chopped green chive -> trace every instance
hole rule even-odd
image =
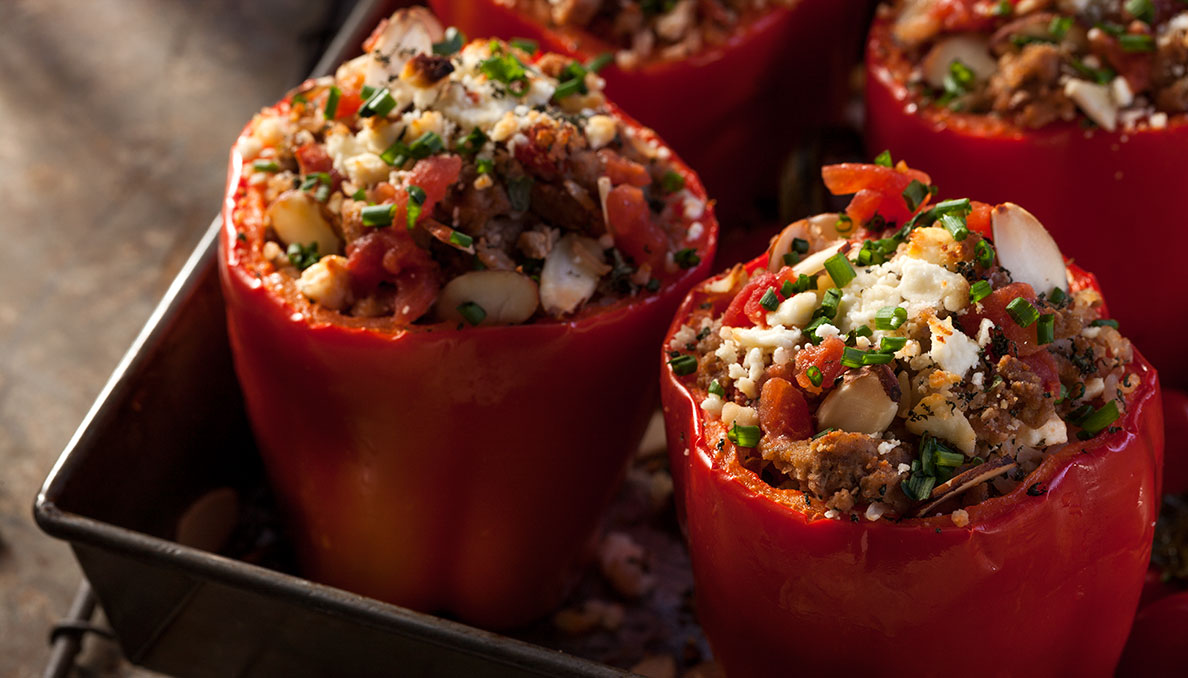
[[[424,191],[421,187],[414,185],[409,185],[407,189],[411,202],[417,205],[423,205],[426,199],[426,195]]]
[[[811,365],[806,369],[805,373],[813,386],[820,386],[823,381],[823,374],[817,365]]]
[[[514,95],[521,96],[527,92],[528,86],[528,77],[526,69],[520,61],[510,54],[504,54],[496,41],[492,41],[492,56],[479,63],[479,70],[491,80],[505,84]]]
[[[811,277],[805,274],[799,274],[797,280],[793,285],[793,293],[800,293],[813,289],[817,289],[817,281],[815,277]]]
[[[1107,326],[1116,329],[1120,328],[1117,319],[1100,318],[1090,322],[1090,327],[1098,327]]]
[[[1038,344],[1042,345],[1054,342],[1054,325],[1055,315],[1050,313],[1041,315],[1038,319],[1037,324],[1037,340]]]
[[[1050,22],[1048,28],[1048,32],[1055,40],[1059,41],[1063,39],[1073,24],[1073,18],[1066,16],[1054,16]]]
[[[1013,10],[1013,6],[1010,0],[999,0],[992,13],[996,16],[1009,16]]]
[[[463,46],[466,41],[466,36],[454,26],[446,28],[444,33],[443,40],[432,45],[432,50],[434,54],[445,56],[451,55],[459,51]]]
[[[800,262],[800,255],[795,252],[789,252],[784,254],[782,258],[783,264],[786,266],[793,266]]]
[[[413,230],[422,212],[422,207],[426,199],[425,191],[420,187],[415,185],[410,185],[407,189],[409,196],[409,201],[406,207],[407,211],[407,226],[409,230]]]
[[[479,157],[476,161],[476,170],[478,174],[490,174],[494,169],[494,163],[493,158]]]
[[[538,51],[539,47],[537,42],[533,40],[525,38],[514,38],[509,41],[511,45],[533,56]]]
[[[685,376],[693,373],[697,370],[698,364],[696,357],[686,354],[682,354],[672,358],[668,361],[674,374],[678,376]]]
[[[1152,24],[1154,20],[1155,9],[1151,0],[1127,0],[1124,5],[1126,11],[1135,18],[1147,24]]]
[[[660,288],[661,284],[659,280],[655,278],[650,278],[646,284],[645,289],[650,292],[656,292]]]
[[[367,226],[378,227],[387,226],[392,223],[394,205],[390,204],[383,204],[364,207],[361,211],[361,217],[363,225]]]
[[[816,313],[825,318],[832,319],[836,317],[842,296],[840,290],[836,288],[832,288],[826,291],[822,299],[821,306],[817,309]]]
[[[861,360],[862,365],[875,365],[891,363],[894,359],[893,354],[880,351],[868,351],[863,353]]]
[[[994,248],[985,239],[978,241],[975,247],[975,258],[978,264],[984,268],[988,268],[993,265],[996,255]]]
[[[714,379],[710,384],[708,388],[708,392],[709,394],[718,396],[720,398],[725,396],[725,388],[721,385],[717,379]]]
[[[950,64],[948,73],[945,75],[943,83],[945,92],[951,99],[965,94],[970,91],[976,79],[974,72],[968,66],[958,59],[954,59]]]
[[[793,284],[790,280],[785,280],[782,285],[780,291],[781,295],[787,298],[792,297],[795,293],[795,288]]]
[[[829,434],[838,430],[836,427],[828,427],[816,433],[811,439],[816,440],[821,438]]]
[[[409,145],[409,152],[412,158],[417,159],[421,159],[444,150],[444,143],[442,139],[436,132],[430,131],[426,131]]]
[[[1017,325],[1025,328],[1030,326],[1035,323],[1039,316],[1038,311],[1031,302],[1022,297],[1017,297],[1007,304],[1006,309],[1008,313]]]
[[[360,95],[361,99],[365,102],[372,96],[377,89],[373,87],[368,85],[363,85],[360,91]]]
[[[1112,400],[1082,419],[1078,424],[1083,429],[1077,436],[1083,440],[1096,436],[1119,418],[1120,414],[1115,400]]]
[[[336,115],[341,93],[340,89],[336,85],[331,85],[329,91],[324,110],[324,116],[326,120],[334,120]]]
[[[366,201],[366,194],[364,188],[358,188],[351,196],[352,199],[358,201]]]
[[[727,435],[728,439],[732,442],[741,447],[753,448],[757,445],[761,436],[761,430],[759,426],[740,426],[734,421],[730,430]]]
[[[838,288],[842,288],[855,278],[856,274],[851,263],[844,254],[839,252],[827,259],[824,263],[824,267]]]
[[[907,318],[907,311],[905,308],[896,306],[888,306],[879,309],[876,313],[875,320],[875,328],[881,330],[894,330],[903,325]]]
[[[327,185],[331,183],[331,178],[329,174],[325,172],[315,172],[306,175],[300,187],[301,190],[309,190],[320,184],[323,185]]]
[[[252,167],[254,171],[263,172],[270,172],[272,173],[279,172],[281,168],[275,161],[269,160],[257,160],[252,163]]]
[[[848,234],[853,228],[853,221],[848,215],[840,212],[834,226],[836,231],[840,234]]]
[[[773,288],[768,288],[762,296],[759,303],[762,307],[769,311],[775,311],[779,305],[779,299]]]
[[[913,473],[909,478],[901,483],[901,488],[907,497],[915,501],[923,501],[929,497],[936,482],[935,476]]]
[[[382,88],[374,92],[366,101],[360,109],[359,113],[359,117],[385,116],[395,108],[396,102],[387,88]]]
[[[806,240],[798,237],[793,239],[792,246],[792,250],[800,254],[807,254],[809,250],[809,242]]]
[[[456,246],[461,249],[469,249],[473,243],[473,237],[455,230],[451,232],[449,239],[449,243]]]
[[[380,154],[380,158],[387,164],[391,166],[401,166],[409,159],[410,153],[408,146],[398,139],[393,144],[386,149]]]
[[[474,155],[481,149],[488,139],[487,135],[478,127],[474,127],[471,132],[459,140],[456,144],[456,150],[460,153],[467,155]]]
[[[669,194],[674,193],[683,189],[685,185],[685,180],[683,176],[674,170],[668,170],[661,178],[660,184],[664,193]]]
[[[1154,51],[1155,45],[1153,36],[1142,34],[1124,34],[1117,39],[1124,52],[1147,52]]]
[[[1067,293],[1060,287],[1056,287],[1047,295],[1048,302],[1052,305],[1056,307],[1062,306],[1068,297]]]
[[[901,337],[885,336],[881,338],[880,345],[880,351],[885,352],[894,353],[900,350],[906,345],[907,339],[906,337]]]
[[[574,79],[561,81],[556,88],[553,95],[553,99],[557,101],[576,94],[583,93],[582,90],[586,89],[583,81]]]
[[[868,326],[863,325],[851,331],[851,334],[856,337],[871,337],[873,334],[873,330]]]
[[[951,214],[943,214],[939,219],[941,224],[952,236],[955,241],[962,241],[968,236],[969,231],[964,218]]]
[[[991,294],[993,290],[990,283],[985,280],[978,280],[970,286],[969,295],[970,303],[977,303],[981,301]]]
[[[889,168],[893,166],[892,156],[888,148],[877,155],[874,160],[874,164],[880,166]]]
[[[596,73],[598,72],[612,61],[614,57],[611,53],[602,53],[588,62],[585,66],[588,71]]]
[[[840,361],[843,366],[853,368],[860,368],[865,364],[864,359],[866,352],[852,347],[845,347]]]
[[[286,253],[291,264],[299,270],[304,270],[317,262],[321,258],[318,254],[318,243],[315,241],[305,245],[295,242],[289,245]]]
[[[478,304],[472,301],[468,301],[461,304],[457,307],[457,311],[470,325],[475,326],[479,325],[487,316],[486,311]]]
[[[902,196],[909,210],[913,212],[919,207],[930,193],[929,188],[918,180],[913,179],[909,185],[902,191]]]
[[[692,248],[684,248],[674,253],[674,260],[681,269],[688,269],[696,266],[702,261],[696,250]]]

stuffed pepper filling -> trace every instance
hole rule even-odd
[[[795,223],[774,239],[766,256],[746,267],[740,265],[701,287],[706,297],[666,346],[669,365],[699,402],[706,441],[776,490],[794,507],[829,518],[856,520],[948,514],[958,526],[969,523],[965,507],[1014,491],[1049,453],[1108,431],[1125,411],[1140,378],[1132,366],[1132,345],[1103,314],[1103,297],[1071,271],[1043,226],[1021,207],[1010,203],[992,206],[962,198],[935,203],[928,175],[890,162],[885,153],[879,165],[837,165],[824,168],[826,183],[834,194],[856,194],[846,212],[820,215]]]
[[[1108,130],[1167,126],[1169,117],[1188,111],[1188,5],[1172,0],[901,0],[883,7],[875,42],[884,62],[890,64],[897,78],[908,86],[919,103],[958,112],[990,115],[1023,128],[1038,129],[1056,122],[1079,120],[1087,126],[1099,126]]]
[[[277,105],[258,114],[236,146],[245,168],[235,210],[238,243],[258,278],[301,309],[330,322],[379,328],[404,328],[416,323],[511,324],[566,318],[653,293],[699,262],[709,236],[698,220],[707,205],[685,188],[686,171],[648,131],[626,123],[605,101],[595,68],[521,43],[486,40],[468,42],[456,30],[444,30],[427,11],[411,9],[380,25],[365,44],[365,54],[341,66],[335,75],[307,81]]]
[[[516,7],[542,25],[558,28],[572,28],[586,31],[602,40],[615,50],[614,58],[620,67],[630,69],[651,61],[663,61],[684,59],[705,49],[725,44],[736,32],[739,26],[774,6],[790,6],[796,3],[789,0],[513,0]]]

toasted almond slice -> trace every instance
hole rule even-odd
[[[537,285],[528,277],[515,271],[481,270],[466,273],[453,279],[443,287],[436,303],[436,313],[441,320],[462,322],[464,318],[457,308],[468,302],[476,303],[484,310],[485,316],[479,324],[486,325],[517,324],[528,320],[535,313],[539,303]]]
[[[772,240],[768,250],[769,262],[768,270],[772,272],[778,272],[784,265],[783,256],[790,253],[794,240],[798,238],[807,241],[809,245],[809,254],[833,242],[836,232],[835,225],[839,216],[835,213],[821,214],[794,222],[786,227]]]
[[[921,517],[950,498],[957,496],[977,485],[1003,475],[1016,467],[1017,463],[1006,457],[979,465],[967,470],[934,488],[930,495],[930,501],[916,512],[916,516]]]
[[[994,241],[1000,264],[1009,271],[1015,281],[1029,283],[1036,292],[1047,294],[1057,287],[1068,291],[1067,271],[1064,258],[1057,244],[1038,219],[1022,207],[1010,202],[995,206],[991,218]]]
[[[850,243],[845,240],[838,240],[824,248],[811,254],[803,259],[792,268],[792,272],[795,276],[804,275],[812,276],[824,270],[825,261],[836,254],[847,250]]]
[[[317,253],[322,256],[329,254],[337,254],[340,250],[340,240],[322,214],[320,205],[305,191],[289,190],[277,197],[266,209],[270,224],[277,235],[286,245],[296,243],[307,246],[315,241],[318,246]]]
[[[997,70],[997,62],[990,53],[989,42],[985,36],[977,34],[960,34],[938,41],[924,58],[921,64],[925,80],[934,88],[943,88],[953,63],[958,61],[972,71],[977,80],[983,82],[989,79]]]
[[[892,395],[898,395],[899,385],[893,373],[883,365],[884,370],[873,370],[865,368],[858,372],[848,374],[842,384],[832,390],[819,407],[817,415],[820,428],[836,428],[847,432],[877,434],[886,430],[894,420],[898,407],[897,399]],[[887,380],[880,373],[885,371]],[[894,391],[889,392],[888,386]]]
[[[547,256],[541,274],[540,299],[547,313],[557,316],[571,312],[593,295],[599,279],[607,270],[597,241],[570,233],[561,238]]]

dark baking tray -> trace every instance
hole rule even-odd
[[[69,542],[128,659],[147,668],[181,676],[309,676],[342,675],[486,676],[622,676],[625,671],[524,640],[510,638],[314,583],[295,575],[268,494],[232,367],[215,262],[219,219],[215,220],[116,370],[45,481],[33,507],[36,521],[45,532]],[[632,633],[631,625],[655,627],[662,616],[682,627],[666,641],[651,633],[648,643],[696,657],[703,651],[685,595],[687,568],[672,528],[661,540],[672,556],[661,606],[631,617],[620,635]],[[178,525],[197,500],[227,487],[240,499],[222,549],[205,550],[178,543]],[[323,74],[354,53],[366,33],[394,4],[388,1],[360,1],[313,72]],[[604,633],[587,643],[587,653],[628,667],[637,657],[616,651],[617,635]],[[545,643],[558,634],[546,623],[520,633],[523,638]],[[549,644],[580,652],[582,642],[561,640]],[[219,523],[217,501],[205,517]]]

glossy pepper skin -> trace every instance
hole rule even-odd
[[[774,6],[740,27],[726,43],[681,60],[653,61],[629,70],[611,63],[598,73],[606,79],[606,95],[642,123],[651,127],[699,173],[724,215],[746,214],[755,195],[773,196],[784,153],[806,128],[836,118],[846,97],[849,70],[860,53],[861,35],[871,2],[867,0],[801,0],[786,6]],[[572,56],[584,62],[616,50],[602,39],[576,28],[558,30],[542,25],[498,0],[430,0],[430,5],[445,25],[454,25],[467,34],[536,40],[542,49]],[[736,162],[740,151],[747,154],[747,163]]]
[[[782,502],[779,493],[706,438],[699,406],[682,379],[665,369],[660,384],[670,451],[695,577],[698,615],[716,656],[730,677],[851,674],[928,676],[1111,675],[1129,631],[1150,557],[1154,521],[1158,511],[1163,433],[1157,373],[1136,353],[1135,367],[1142,380],[1117,431],[1074,445],[1045,461],[1014,493],[968,508],[970,525],[958,529],[948,516],[902,522],[813,520]],[[689,294],[670,328],[669,338],[701,303],[712,303],[719,312],[730,302],[730,294],[709,294],[706,280]],[[1097,283],[1074,267],[1074,289]],[[747,264],[748,272],[767,264],[766,254]]]
[[[666,281],[659,292],[581,314],[569,321],[478,328],[439,324],[383,332],[314,321],[251,275],[245,243],[237,240],[237,200],[244,183],[242,158],[233,150],[218,261],[235,364],[255,436],[274,488],[287,514],[303,572],[315,580],[422,611],[443,612],[489,629],[516,626],[548,613],[564,595],[646,425],[656,393],[653,351],[681,298],[707,271],[716,245],[717,225],[711,207],[702,217],[701,262]],[[697,176],[675,160],[690,192],[705,196]]]
[[[886,18],[876,19],[868,40],[866,71],[866,139],[872,154],[887,149],[913,166],[926,168],[946,195],[978,195],[991,204],[1011,200],[1025,206],[1047,227],[1069,257],[1096,273],[1110,294],[1123,330],[1159,370],[1165,384],[1182,388],[1188,385],[1188,360],[1183,359],[1179,337],[1188,333],[1188,313],[1170,312],[1165,298],[1154,290],[1180,288],[1180,271],[1160,253],[1188,251],[1188,228],[1183,227],[1184,158],[1188,156],[1188,115],[1173,115],[1166,128],[1110,132],[1099,128],[1087,131],[1077,122],[1053,124],[1037,130],[1026,129],[986,116],[956,113],[915,104],[902,82],[905,65],[892,41]]]

